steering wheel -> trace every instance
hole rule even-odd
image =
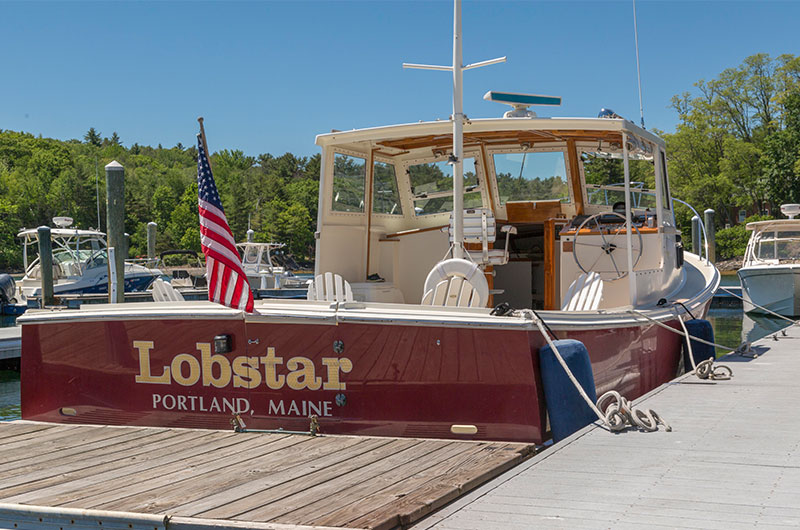
[[[628,267],[621,269],[617,263],[616,256],[621,255],[626,258],[627,240],[627,222],[625,216],[615,212],[603,212],[588,217],[579,225],[573,240],[573,256],[576,264],[584,273],[595,272],[599,274],[603,280],[610,281],[621,279],[628,275]],[[636,266],[642,254],[642,237],[637,227],[632,225],[635,236],[630,243],[634,260],[632,268]],[[623,224],[614,230],[607,228],[605,233],[599,221],[600,216],[618,216]],[[602,242],[589,242],[587,237],[582,237],[581,233],[584,227],[591,227],[592,222],[597,229]],[[588,246],[601,251],[590,265],[585,266],[598,251],[590,252]],[[586,236],[590,234],[582,234]]]

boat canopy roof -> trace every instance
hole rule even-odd
[[[652,156],[652,144],[665,148],[665,142],[659,137],[627,120],[619,118],[538,118],[495,118],[467,120],[464,125],[464,146],[476,145],[499,146],[512,144],[527,145],[565,141],[607,142],[608,146],[621,148],[622,143],[622,132],[627,133],[629,148],[632,154],[647,157]],[[448,120],[432,121],[343,131],[336,131],[316,136],[316,144],[322,147],[335,147],[361,150],[375,148],[377,154],[389,157],[413,156],[422,149],[435,149],[448,150],[452,148],[452,122]]]
[[[105,240],[105,233],[95,230],[84,230],[65,228],[51,228],[51,239],[63,239],[82,238],[87,239],[92,238]],[[25,240],[25,242],[38,241],[38,228],[33,228],[29,229],[22,229],[17,235],[17,237]]]
[[[747,223],[746,228],[747,230],[756,231],[760,231],[777,230],[781,231],[790,230],[800,230],[800,219],[778,219],[774,220],[756,221]]]

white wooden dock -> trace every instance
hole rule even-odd
[[[238,528],[287,529],[334,527],[388,529],[411,523],[531,456],[534,447],[526,444],[343,436],[317,436],[141,427],[66,425],[18,421],[0,424],[0,528],[129,528],[185,530]]]
[[[19,359],[21,355],[21,327],[17,326],[11,327],[0,327],[0,360],[13,359]]]
[[[800,326],[794,325],[776,341],[770,336],[756,343],[757,360],[732,355],[722,360],[734,370],[733,380],[703,383],[694,376],[683,376],[636,401],[642,407],[653,408],[670,423],[674,431],[611,433],[592,425],[472,492],[412,527],[418,530],[569,528],[714,528],[729,530],[758,527],[800,528]]]

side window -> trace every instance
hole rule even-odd
[[[374,163],[373,176],[373,213],[396,215],[402,215],[402,207],[401,207],[395,170],[392,164],[377,161]]]
[[[336,153],[334,161],[333,194],[332,210],[342,212],[364,212],[366,166],[366,162],[364,158]]]

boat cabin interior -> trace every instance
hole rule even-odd
[[[591,309],[655,305],[664,293],[678,289],[682,281],[682,249],[672,210],[663,140],[623,119],[505,118],[473,120],[464,123],[464,245],[468,259],[480,267],[487,281],[491,296],[480,304],[491,308],[506,301],[513,308],[553,309]],[[355,300],[419,304],[424,297],[423,286],[430,271],[451,253],[453,195],[452,124],[448,120],[323,134],[317,137],[317,144],[323,148],[315,273],[334,272],[351,284]],[[630,192],[627,202],[633,222],[629,235],[626,225],[625,162]],[[588,284],[597,284],[588,297]],[[576,304],[576,291],[583,298]]]

